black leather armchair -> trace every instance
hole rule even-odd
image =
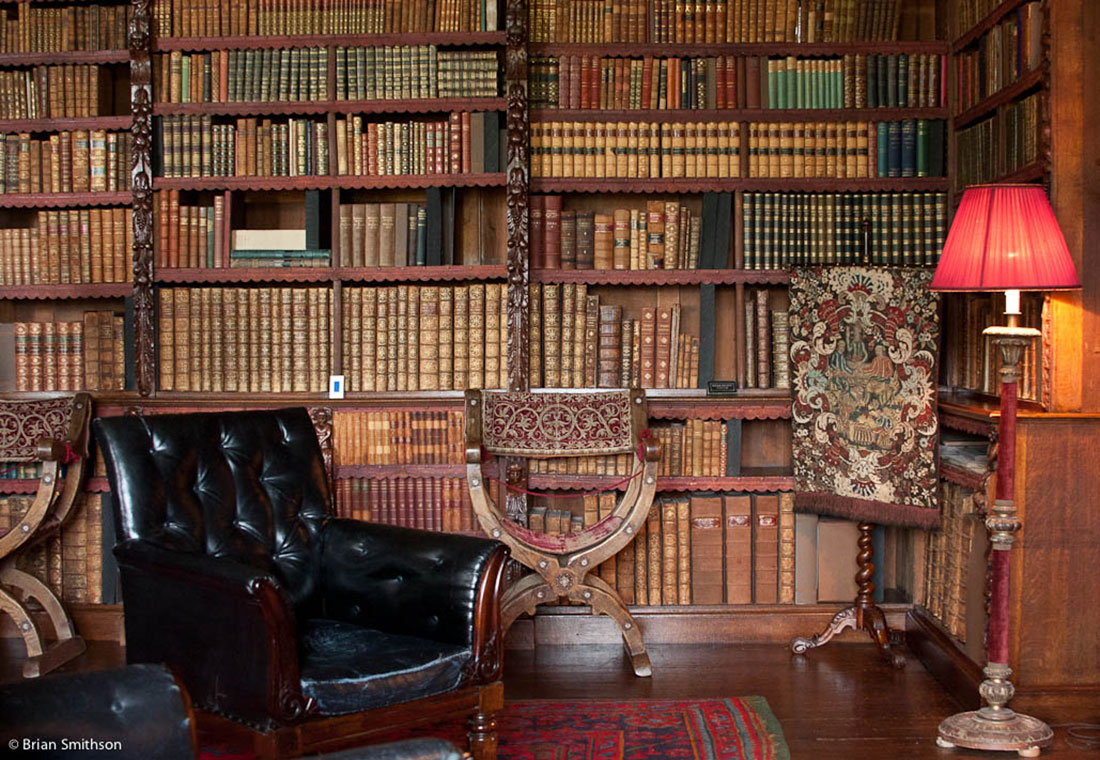
[[[114,503],[129,662],[167,662],[179,673],[200,712],[199,721],[230,718],[255,730],[254,750],[263,757],[293,756],[367,743],[375,732],[467,714],[471,752],[476,759],[496,757],[495,712],[502,704],[499,598],[507,549],[499,542],[333,518],[328,478],[314,428],[304,408],[263,411],[101,418],[92,425],[104,453]]]

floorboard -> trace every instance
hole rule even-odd
[[[804,657],[792,657],[782,645],[655,645],[650,647],[654,676],[646,679],[635,678],[620,647],[609,645],[557,646],[506,652],[504,675],[506,700],[631,698],[662,699],[763,695],[780,721],[794,760],[813,760],[886,758],[893,760],[997,757],[991,753],[936,748],[933,738],[939,721],[958,710],[946,693],[911,655],[906,668],[896,671],[880,659],[872,644],[835,642]],[[118,666],[125,660],[122,648],[107,642],[90,642],[87,653],[64,669],[94,669]],[[1071,748],[1067,727],[1055,726],[1055,746],[1042,754],[1043,758],[1100,760],[1100,749],[1082,750]],[[18,679],[22,652],[19,640],[0,639],[0,682]],[[1096,722],[1100,723],[1100,705],[1096,705]]]

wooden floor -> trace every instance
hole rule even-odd
[[[781,724],[794,760],[889,758],[895,760],[962,757],[995,757],[987,753],[936,748],[934,738],[938,722],[959,709],[912,656],[904,670],[896,671],[884,663],[870,644],[834,642],[804,658],[792,658],[781,645],[658,645],[650,647],[654,677],[635,678],[619,646],[597,645],[542,647],[534,651],[506,651],[504,679],[506,700],[545,698],[578,700],[602,698],[692,698],[764,695]],[[123,663],[123,651],[112,643],[92,642],[87,653],[67,669],[110,668]],[[1041,756],[1055,758],[1100,758],[1100,749],[1082,750],[1071,748],[1068,728],[1055,727],[1055,745]],[[18,679],[21,647],[16,639],[0,639],[0,682]],[[1100,732],[1091,730],[1095,742]]]

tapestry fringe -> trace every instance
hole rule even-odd
[[[813,513],[886,525],[927,529],[937,528],[940,523],[940,513],[938,509],[924,508],[892,503],[860,499],[852,497],[816,492],[796,492],[794,496],[795,511]]]

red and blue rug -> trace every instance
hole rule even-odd
[[[763,697],[754,696],[703,700],[659,700],[527,701],[509,703],[498,716],[498,760],[789,760],[790,756],[779,723]],[[461,720],[417,730],[412,735],[445,736],[461,746],[465,743]],[[250,758],[225,747],[203,751],[202,760]]]

